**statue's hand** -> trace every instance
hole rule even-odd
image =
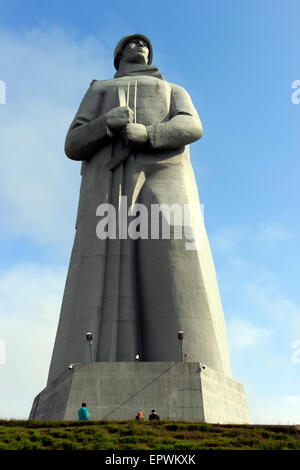
[[[133,122],[133,113],[131,109],[129,107],[125,106],[120,106],[122,107],[117,107],[112,109],[112,110],[107,113],[106,122],[107,127],[113,132],[119,132],[128,124]]]
[[[127,124],[126,128],[124,129],[123,134],[124,137],[126,142],[130,144],[143,144],[147,142],[148,140],[148,135],[146,127],[142,124],[134,123],[130,123],[132,124]]]

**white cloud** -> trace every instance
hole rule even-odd
[[[0,339],[5,343],[6,355],[6,364],[0,366],[0,418],[27,418],[34,398],[45,386],[55,337],[66,274],[66,266],[50,267],[46,268],[38,265],[27,264],[17,266],[0,273]]]
[[[2,106],[0,110],[1,125],[0,130],[1,154],[0,168],[2,177],[0,199],[7,216],[2,222],[1,236],[22,235],[44,244],[53,244],[60,248],[70,248],[73,237],[80,182],[80,163],[69,161],[64,154],[64,140],[68,127],[91,80],[95,78],[106,79],[112,72],[112,62],[103,46],[92,37],[76,41],[59,29],[29,31],[21,34],[13,34],[3,30],[0,34],[1,78],[5,81],[7,89],[7,104]]]
[[[295,349],[298,345],[300,321],[300,309],[295,303],[286,298],[274,282],[273,277],[265,275],[237,286],[240,297],[244,298],[241,308],[244,319],[239,316],[231,318],[228,322],[229,343],[232,354],[233,369],[243,376],[241,380],[245,387],[250,415],[252,423],[291,424],[300,422],[300,401],[297,393],[300,387],[298,368],[299,350]],[[249,319],[252,311],[253,320],[250,325]]]
[[[263,249],[271,250],[277,248],[279,243],[285,243],[293,239],[293,234],[280,224],[276,223],[264,223],[251,228],[231,225],[222,226],[211,238],[212,249],[219,255],[224,256],[224,260],[231,264],[235,264],[242,267],[247,266],[247,256],[244,255],[246,249],[249,248],[255,247],[255,251]]]
[[[297,339],[300,334],[300,307],[291,300],[287,298],[280,290],[280,289],[273,280],[271,275],[269,279],[265,274],[265,276],[251,282],[248,282],[244,284],[243,292],[251,303],[256,312],[261,312],[266,319],[271,320],[273,325],[277,327],[280,327],[282,335],[287,335],[292,339]]]
[[[231,259],[237,256],[239,250],[239,246],[243,236],[245,235],[243,230],[239,227],[235,226],[222,226],[218,232],[214,234],[211,238],[211,243],[214,251],[227,257]]]
[[[286,424],[291,425],[300,423],[300,396],[285,396],[273,398],[267,397],[259,397],[256,395],[248,395],[248,405],[251,411],[251,424]]]
[[[300,410],[300,395],[290,395],[292,396],[287,396],[283,397],[283,400],[289,404],[294,406],[298,406]],[[300,419],[300,416],[299,417]]]
[[[1,182],[0,199],[3,209],[1,238],[24,235],[40,243],[52,244],[57,248],[71,250],[80,180],[78,163],[70,161],[65,157],[63,149],[66,131],[92,78],[109,79],[113,73],[111,51],[107,51],[100,42],[92,38],[76,40],[59,29],[37,30],[15,35],[2,29],[0,34],[1,72],[0,79],[6,82],[7,104],[0,107]],[[45,386],[56,330],[66,273],[66,266],[51,266],[47,268],[40,265],[29,264],[13,267],[0,273],[0,339],[6,343],[6,365],[0,365],[0,417],[27,418],[34,397]],[[212,239],[212,250],[227,261],[224,279],[231,287],[230,294],[238,292],[237,298],[249,306],[245,315],[250,319],[251,309],[262,316],[262,327],[235,314],[242,309],[237,304],[228,324],[230,346],[234,352],[253,351],[258,346],[272,343],[274,332],[279,331],[284,338],[288,333],[295,340],[299,338],[300,324],[300,309],[273,285],[269,285],[265,278],[252,280],[250,256],[241,256],[250,240],[249,233],[244,228],[228,226],[223,228]],[[300,410],[298,395],[287,395],[269,400],[266,393],[265,397],[250,396],[249,405],[253,422],[299,422]],[[255,243],[282,243],[288,241],[291,235],[283,228],[275,224],[266,224],[258,227],[257,236],[252,238]],[[233,269],[228,269],[228,265],[236,267],[243,276],[243,280],[233,274]],[[271,357],[274,363],[280,362],[280,351],[277,357]],[[285,380],[285,372],[281,369],[281,380]]]
[[[256,239],[266,247],[270,249],[274,248],[277,244],[286,242],[292,240],[292,233],[287,230],[286,228],[281,225],[276,223],[270,224],[260,224],[257,232]]]
[[[264,256],[265,247],[277,257],[278,245],[289,241],[294,236],[277,224],[265,224],[257,227],[256,231],[246,227],[223,226],[214,237],[212,246],[218,258],[219,270],[218,274],[221,279],[222,300],[225,310],[228,335],[234,379],[244,384],[251,421],[255,423],[290,424],[300,422],[300,404],[297,393],[300,387],[298,368],[299,350],[292,347],[300,337],[300,307],[281,283],[280,264],[277,272],[270,269]]]
[[[72,245],[80,183],[80,163],[69,161],[64,154],[64,141],[67,130],[92,79],[107,79],[113,75],[112,51],[107,51],[100,42],[90,37],[76,39],[57,28],[45,29],[16,34],[2,29],[0,33],[1,79],[6,83],[6,104],[0,107],[0,136],[1,154],[0,167],[1,175],[0,202],[2,206],[1,231],[2,243],[16,236],[20,240],[22,236],[44,245],[69,254]],[[53,261],[50,267],[34,264],[22,264],[0,271],[0,340],[5,342],[6,364],[0,366],[0,416],[23,418],[28,416],[34,396],[45,387],[57,325],[66,274],[66,266],[55,266]],[[18,244],[17,252],[22,254],[22,245]]]
[[[258,226],[257,230],[252,232],[244,227],[234,226],[222,226],[212,239],[213,250],[217,254],[220,267],[218,274],[221,275],[223,293],[230,296],[231,311],[226,313],[232,318],[239,319],[239,311],[244,311],[240,325],[231,325],[235,329],[244,329],[244,318],[261,318],[260,324],[271,324],[274,330],[281,330],[281,336],[297,339],[300,333],[300,306],[287,295],[280,283],[280,272],[270,271],[264,261],[260,262],[261,244],[266,245],[270,250],[275,249],[275,255],[279,243],[285,243],[294,236],[279,224],[266,223]],[[255,236],[249,236],[253,232]],[[268,325],[266,331],[270,330]]]
[[[243,320],[239,318],[232,318],[227,322],[228,338],[231,350],[256,346],[259,344],[265,344],[270,341],[271,337],[273,333],[272,329],[264,328],[256,326],[247,321]]]

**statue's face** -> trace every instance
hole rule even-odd
[[[122,55],[121,60],[127,62],[144,64],[148,64],[149,51],[148,47],[145,41],[141,39],[137,38],[133,38],[128,42],[126,44],[122,50]]]

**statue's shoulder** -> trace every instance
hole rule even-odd
[[[172,92],[180,94],[180,93],[185,94],[187,94],[187,92],[183,86],[169,82],[169,84],[172,90]]]
[[[190,94],[189,94],[183,86],[176,84],[170,83],[171,91],[172,96],[174,100],[178,102],[191,103],[192,101]]]
[[[114,84],[115,83],[115,79],[101,80],[97,80],[95,79],[91,81],[90,85],[90,89],[93,90],[103,89],[104,87],[108,87]]]

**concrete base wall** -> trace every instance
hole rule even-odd
[[[209,368],[201,369],[199,363],[189,362],[114,362],[100,362],[76,365],[72,370],[67,369],[54,381],[49,384],[35,399],[29,419],[77,420],[77,411],[83,401],[87,403],[89,414],[91,420],[109,419],[121,420],[126,419],[134,419],[138,411],[144,411],[146,418],[154,407],[162,419],[173,420],[198,421],[216,423],[249,423],[249,419],[244,389],[242,385],[227,377]]]

